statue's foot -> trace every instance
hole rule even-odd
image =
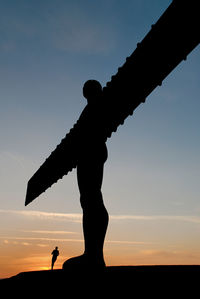
[[[106,266],[103,258],[99,259],[89,257],[85,254],[79,256],[71,258],[67,260],[63,263],[63,270],[67,270],[71,269],[76,270],[88,270],[90,269],[101,270],[105,269]]]

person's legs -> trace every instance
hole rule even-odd
[[[51,268],[53,271],[54,264],[56,260],[53,256],[52,259],[52,263]]]

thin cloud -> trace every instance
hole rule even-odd
[[[19,242],[15,240],[19,240],[19,239],[15,237],[10,237],[12,238],[8,237],[5,237],[8,238],[4,240],[3,243],[7,245],[8,244],[15,245],[19,245],[28,246],[32,245],[31,243],[27,242],[24,241],[25,240],[27,239],[22,239],[23,241],[25,242]],[[9,239],[11,240],[8,240]]]
[[[53,221],[65,221],[76,222],[80,223],[82,220],[82,214],[80,213],[59,213],[47,212],[39,211],[27,210],[29,211],[21,210],[6,210],[0,209],[0,213],[20,215],[26,217],[31,217],[43,219],[49,219]],[[114,221],[125,221],[129,220],[138,221],[173,221],[188,222],[193,223],[200,224],[200,217],[195,216],[179,215],[110,215],[109,218]]]
[[[35,37],[39,42],[36,44],[40,46],[42,45],[51,49],[52,48],[62,51],[92,54],[107,54],[116,47],[116,37],[115,28],[110,20],[97,15],[97,19],[93,17],[84,4],[81,6],[74,5],[68,1],[65,1],[61,8],[55,5],[53,9],[39,9],[39,16],[34,18],[29,14],[28,16],[10,12],[10,10],[4,12],[4,14],[1,14],[0,23],[1,28],[4,33],[0,40],[0,49],[7,52],[16,50],[21,48],[22,44],[28,45],[35,41]],[[24,43],[20,43],[22,39]]]
[[[70,14],[69,9],[62,11],[54,11],[48,14],[46,18],[48,23],[51,28],[51,38],[54,45],[59,50],[72,52],[91,53],[97,54],[102,53],[107,53],[111,51],[115,46],[115,36],[114,29],[106,23],[101,21],[100,23],[92,21],[91,17],[86,10],[79,8],[70,7]]]
[[[120,244],[133,245],[140,245],[153,244],[149,242],[134,241],[118,240],[106,240],[106,243],[116,244]]]
[[[81,222],[82,216],[82,214],[76,213],[67,214],[63,213],[56,213],[48,212],[36,211],[28,210],[30,211],[20,210],[4,210],[0,209],[0,213],[8,214],[12,214],[19,215],[26,217],[31,217],[43,219],[57,220],[66,221],[77,222]]]
[[[35,245],[42,248],[48,247],[50,245],[46,244],[44,244],[40,243],[42,244],[38,243],[40,244]]]
[[[81,239],[71,239],[67,238],[67,239],[60,238],[56,238],[38,237],[18,237],[10,236],[5,238],[7,239],[3,241],[6,244],[14,244],[31,245],[30,241],[40,241],[47,242],[51,241],[56,242],[77,242],[81,243],[85,240]],[[135,241],[123,240],[106,240],[106,243],[111,244],[120,244],[127,245],[142,246],[148,244],[153,244],[150,242]],[[37,246],[45,247],[47,245],[39,243],[38,242]],[[0,237],[0,239],[4,238],[6,237]]]
[[[83,239],[72,239],[54,238],[38,237],[21,237],[8,236],[4,237],[0,237],[0,239],[6,238],[7,245],[10,242],[7,240],[24,241],[45,241],[50,242],[48,241],[61,242],[83,242]]]
[[[200,224],[200,217],[195,216],[169,215],[151,215],[153,216],[145,215],[112,215],[111,214],[110,219],[115,220],[129,220],[148,221],[176,221],[189,222],[193,223]]]
[[[22,232],[25,232],[39,234],[50,234],[61,235],[68,234],[66,235],[71,234],[69,235],[74,234],[78,234],[80,233],[69,231],[57,231],[41,230],[22,230]]]

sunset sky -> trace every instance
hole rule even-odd
[[[83,239],[81,221],[81,212],[75,169],[27,207],[24,206],[27,182],[77,120],[86,103],[82,95],[82,85],[89,79],[97,79],[104,86],[133,51],[171,2],[170,0],[55,0],[1,0],[0,6],[0,203],[0,278],[7,277],[23,271],[50,269],[51,253],[55,246],[59,246],[60,254],[55,266],[61,268],[63,261],[72,256],[81,254],[83,250]],[[198,46],[168,77],[148,98],[145,104],[138,107],[133,116],[128,118],[107,143],[109,154],[109,158],[105,166],[104,180],[102,189],[106,206],[110,215],[110,221],[105,243],[105,260],[107,265],[200,264],[200,129],[200,50]]]

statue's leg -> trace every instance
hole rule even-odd
[[[103,261],[103,248],[105,236],[107,230],[108,220],[108,214],[103,202],[103,196],[102,198],[101,188],[103,176],[103,163],[94,161],[87,165],[78,164],[77,172],[78,182],[80,193],[80,198],[81,204],[83,211],[83,228],[85,243],[85,254],[94,259],[101,261]]]
[[[76,266],[87,265],[104,267],[105,265],[103,254],[103,246],[108,224],[108,214],[103,202],[103,196],[102,198],[101,188],[103,176],[104,161],[98,161],[95,159],[93,159],[89,161],[85,161],[85,160],[78,164],[77,169],[77,174],[78,184],[80,192],[80,198],[81,204],[83,211],[83,229],[85,244],[85,250],[83,255],[78,257],[73,258],[69,260],[64,263],[63,268],[74,265]]]

